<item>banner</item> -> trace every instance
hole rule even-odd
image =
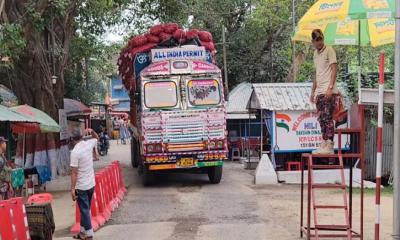
[[[318,116],[316,112],[294,111],[280,111],[275,113],[273,145],[275,152],[309,152],[319,147],[321,142],[323,141],[321,133],[321,129],[318,120]],[[349,149],[350,139],[347,135],[342,135],[342,150]],[[334,141],[336,150],[338,147],[338,138],[336,135]],[[346,127],[346,123],[340,127],[341,128]]]
[[[69,138],[68,127],[67,117],[64,109],[59,109],[59,117],[60,135],[60,140],[65,140]]]

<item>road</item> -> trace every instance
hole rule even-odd
[[[120,239],[196,239],[200,240],[213,239],[269,239],[274,235],[280,239],[293,239],[296,232],[290,233],[286,222],[278,223],[274,221],[272,212],[264,211],[260,199],[264,197],[253,189],[251,184],[253,177],[249,172],[243,171],[240,164],[226,164],[222,182],[218,185],[210,185],[205,175],[183,174],[159,176],[157,185],[151,187],[143,188],[139,177],[135,174],[133,184],[129,187],[129,191],[125,201],[104,230],[98,234],[97,238],[107,239],[107,237],[116,236]],[[266,195],[264,204],[269,200]],[[297,224],[295,219],[293,224]]]
[[[148,240],[171,240],[176,239],[215,240],[240,240],[244,239],[259,240],[277,239],[282,240],[288,240],[299,239],[299,207],[300,195],[299,186],[293,185],[255,186],[253,182],[253,171],[244,170],[241,164],[234,162],[226,162],[221,183],[217,185],[209,184],[207,175],[191,174],[165,174],[158,176],[156,185],[149,187],[143,187],[140,178],[135,169],[131,168],[130,163],[129,147],[125,145],[118,145],[114,144],[108,157],[104,158],[96,166],[100,167],[115,159],[120,160],[123,167],[124,180],[128,188],[128,192],[119,208],[114,212],[111,220],[94,235],[96,239],[110,239],[129,240],[133,239]],[[367,236],[373,233],[369,227],[373,225],[373,196],[366,197],[367,209],[366,213]],[[334,198],[340,199],[341,195],[336,192],[323,192],[320,197],[325,201],[330,201]],[[64,226],[69,226],[73,223],[66,223],[56,230],[56,237],[63,237],[68,236],[68,229]],[[55,210],[56,220],[66,216],[65,212],[60,212],[59,208],[65,203],[55,202]],[[390,223],[391,215],[387,214],[383,219],[387,227],[384,231],[384,236],[390,236]],[[391,206],[391,197],[383,197],[385,204],[383,211],[390,214]],[[331,221],[343,221],[343,215],[334,215],[328,215]],[[356,217],[359,211],[355,210]]]

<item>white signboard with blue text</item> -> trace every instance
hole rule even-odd
[[[322,141],[321,128],[318,121],[318,115],[316,112],[296,111],[278,111],[274,113],[273,135],[272,142],[275,153],[300,152],[309,152],[319,147]],[[350,138],[346,135],[342,135],[342,150],[347,150],[350,146]],[[334,139],[336,150],[338,147],[338,138],[336,135]],[[347,127],[345,123],[338,128],[343,128]]]
[[[202,47],[191,45],[185,45],[185,46],[173,48],[168,48],[152,49],[151,52],[151,56],[152,62],[155,62],[169,60],[202,60],[206,61],[207,59],[207,53],[204,47]]]

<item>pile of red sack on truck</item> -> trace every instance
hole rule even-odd
[[[161,24],[151,27],[149,31],[143,35],[133,36],[129,41],[126,47],[122,51],[118,60],[118,71],[127,90],[130,90],[135,87],[134,80],[134,74],[133,63],[138,53],[147,53],[153,48],[160,46],[165,47],[176,47],[182,45],[193,45],[202,46],[211,53],[214,59],[216,50],[212,35],[209,31],[202,31],[195,29],[184,30],[177,23],[168,23],[166,24]]]

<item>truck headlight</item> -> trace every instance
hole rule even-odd
[[[156,144],[150,144],[146,146],[147,152],[150,153],[155,153],[162,152],[162,145],[158,143]]]
[[[215,148],[216,144],[214,141],[210,141],[209,143],[209,147],[213,149]]]
[[[154,146],[152,145],[147,145],[147,152],[153,152],[154,150]]]

